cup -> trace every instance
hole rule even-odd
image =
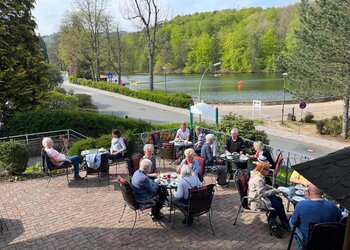
[[[171,180],[171,174],[167,174],[167,180],[169,184]]]

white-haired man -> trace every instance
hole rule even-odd
[[[229,139],[226,142],[225,148],[225,152],[229,152],[231,153],[235,152],[240,153],[244,152],[245,146],[243,139],[239,136],[238,129],[234,128],[231,131],[231,135]]]
[[[166,194],[162,191],[159,185],[160,181],[158,178],[154,181],[149,178],[148,175],[151,169],[152,163],[149,159],[143,159],[140,163],[140,167],[134,174],[132,178],[132,182],[131,184],[132,190],[136,200],[141,206],[147,204],[154,203],[154,206],[152,208],[152,212],[151,216],[153,220],[157,220],[161,219],[160,211],[163,205],[166,198]]]

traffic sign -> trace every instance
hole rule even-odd
[[[304,109],[305,109],[307,105],[306,102],[302,102],[299,104],[299,108],[303,110]]]
[[[107,75],[109,79],[112,79],[113,77],[113,75],[110,71]]]

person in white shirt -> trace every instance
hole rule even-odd
[[[185,122],[181,123],[180,128],[179,130],[178,128],[176,135],[175,140],[189,140],[190,134],[190,132],[188,128],[186,128],[186,124]]]
[[[113,160],[124,158],[126,154],[127,148],[124,142],[124,140],[121,136],[121,132],[119,130],[115,129],[113,130],[112,131],[112,136],[110,152],[110,159]]]

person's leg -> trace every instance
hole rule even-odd
[[[159,217],[160,213],[160,211],[162,208],[166,199],[166,193],[160,189],[159,189],[156,196],[155,195],[155,200],[156,204],[155,205],[152,209],[152,213],[154,217]]]
[[[70,156],[69,159],[74,168],[74,175],[77,176],[79,175],[79,165],[81,161],[81,158],[79,156],[75,155],[76,156]]]
[[[109,157],[110,160],[117,160],[125,157],[124,156],[122,153],[117,153],[119,154],[111,154]]]
[[[268,197],[271,202],[273,208],[275,208],[278,218],[279,216],[280,221],[286,225],[288,225],[288,219],[285,212],[283,202],[282,204],[282,199],[279,197],[274,195],[272,196],[268,196]]]

